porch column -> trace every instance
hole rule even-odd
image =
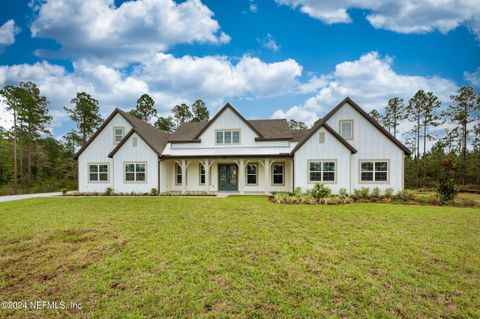
[[[203,163],[205,171],[205,191],[207,192],[209,191],[210,179],[210,166],[209,159],[205,159],[204,163]]]
[[[239,180],[239,188],[240,194],[244,194],[245,178],[245,171],[244,160],[242,159],[240,159],[239,164],[239,177],[238,182]]]
[[[265,194],[269,195],[270,184],[271,186],[270,175],[270,161],[269,159],[265,159],[264,164],[264,171],[265,181],[264,185],[265,189]]]
[[[184,159],[181,160],[182,179],[182,194],[185,194],[186,192],[186,160]]]

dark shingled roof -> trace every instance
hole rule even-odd
[[[276,139],[292,139],[293,137],[292,132],[288,125],[287,119],[264,119],[262,120],[248,120],[249,123],[258,131],[262,134],[263,138],[259,138],[258,140],[265,139],[263,140]]]
[[[288,125],[287,121],[284,119],[267,119],[265,120],[247,120],[247,122],[259,132],[263,136],[256,139],[258,140],[292,139],[293,135],[291,130]],[[184,123],[179,126],[175,132],[170,135],[169,142],[199,142],[200,140],[196,138],[201,131],[208,125],[210,125],[212,120],[205,122],[196,122]]]
[[[311,129],[295,129],[293,130],[292,131],[293,138],[292,141],[294,142],[298,142],[302,140],[306,137],[307,137],[310,132]]]
[[[188,123],[184,123],[179,126],[174,133],[171,134],[170,137],[169,141],[174,142],[179,142],[190,141],[195,140],[195,138],[200,131],[209,123],[207,122],[190,122]]]

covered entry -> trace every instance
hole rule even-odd
[[[235,164],[218,164],[218,191],[238,191],[238,166]]]

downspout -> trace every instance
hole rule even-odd
[[[158,194],[159,197],[160,193],[161,174],[160,176],[161,169],[161,159],[162,158],[158,157],[158,188],[157,186]]]
[[[350,151],[349,162],[349,194],[352,194],[352,180],[353,176],[352,171],[353,171],[352,168],[352,157],[353,155]]]

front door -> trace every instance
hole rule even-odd
[[[218,167],[218,179],[219,191],[238,191],[238,169],[237,165],[233,164],[219,164]]]

